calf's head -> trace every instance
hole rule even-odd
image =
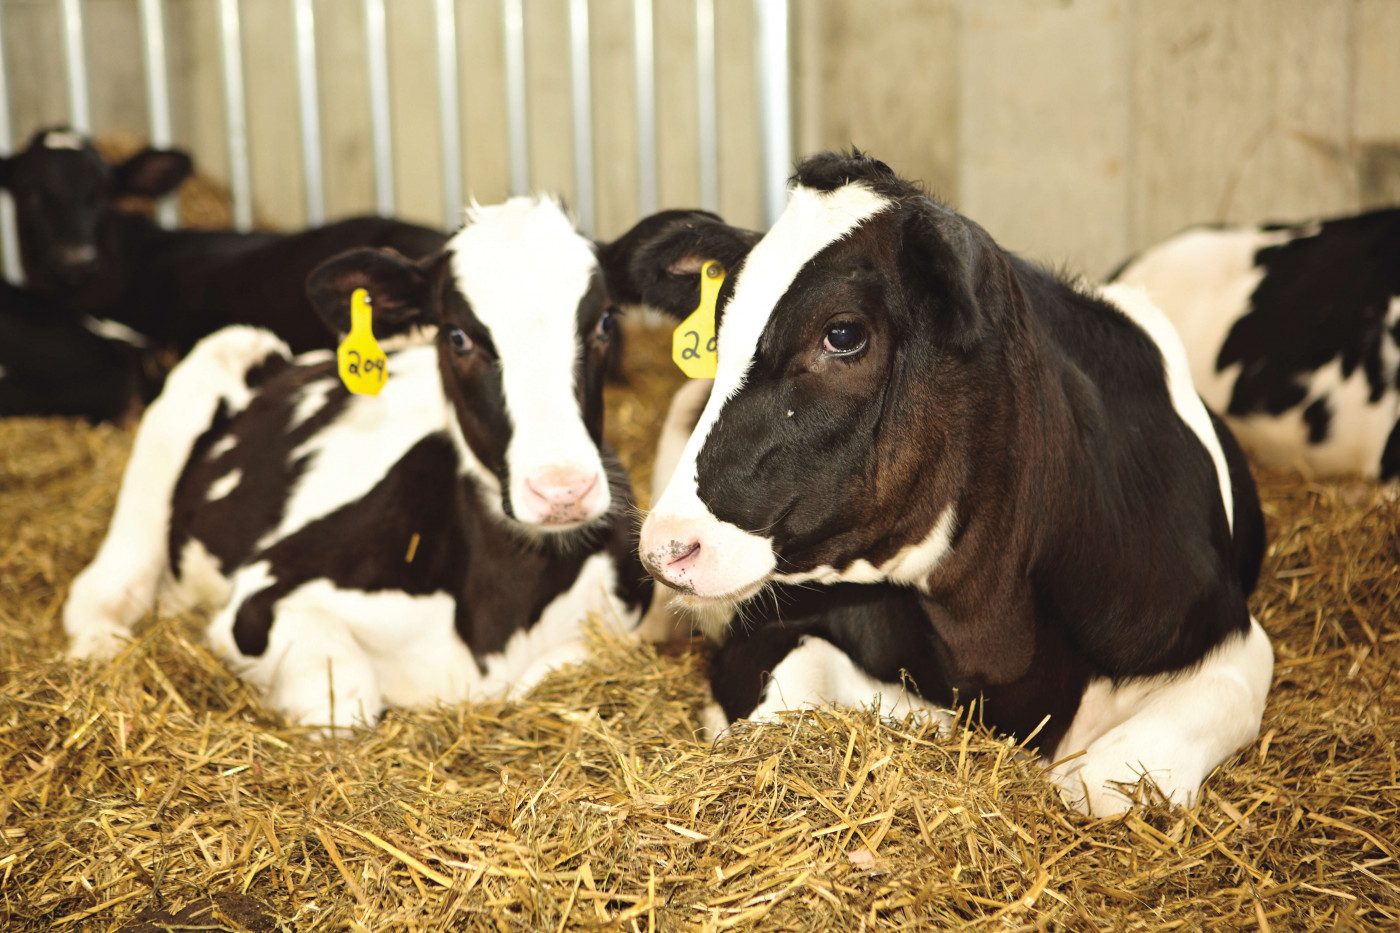
[[[14,196],[21,257],[30,288],[55,295],[83,286],[114,258],[104,254],[100,233],[101,215],[114,199],[126,196],[158,197],[173,191],[192,169],[191,159],[183,152],[147,149],[118,164],[108,163],[87,139],[65,128],[38,131],[23,151],[0,160],[0,185]]]
[[[448,426],[467,470],[504,517],[535,533],[567,531],[599,521],[616,505],[602,453],[604,367],[608,346],[615,338],[617,312],[598,246],[578,233],[559,203],[549,198],[514,198],[502,205],[471,208],[466,223],[441,252],[414,262],[388,250],[358,249],[326,261],[308,279],[308,295],[331,329],[344,334],[349,328],[350,294],[358,287],[369,291],[375,335],[381,339],[422,325],[434,325],[442,386],[454,416]],[[639,235],[608,254],[624,264],[634,251],[646,248],[651,238]]]
[[[1005,307],[1019,296],[1006,259],[981,229],[932,201],[876,160],[825,154],[798,167],[787,208],[770,231],[729,271],[718,307],[718,368],[713,392],[667,489],[648,515],[641,534],[641,557],[653,577],[688,595],[693,604],[736,603],[754,595],[769,581],[919,581],[928,574],[952,545],[982,398],[998,391],[988,366]],[[665,291],[654,288],[643,297],[665,303]],[[694,305],[698,284],[676,306]],[[698,264],[672,262],[682,270]]]

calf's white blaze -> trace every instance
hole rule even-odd
[[[640,547],[659,561],[675,541],[700,540],[700,559],[684,580],[700,597],[741,600],[752,593],[777,565],[770,540],[717,519],[698,498],[696,461],[726,403],[742,389],[762,334],[776,305],[808,260],[890,205],[889,200],[857,183],[826,192],[798,186],[790,191],[788,206],[775,224],[749,253],[724,313],[717,344],[717,368],[714,387],[691,436],[681,454],[670,483],[642,527]]]
[[[467,225],[449,243],[457,286],[488,330],[499,356],[505,402],[514,428],[506,454],[512,509],[519,520],[532,523],[545,517],[526,494],[525,481],[551,468],[566,468],[596,478],[595,492],[586,497],[590,520],[607,512],[611,499],[600,455],[582,419],[575,381],[581,364],[576,322],[577,307],[589,288],[598,261],[589,242],[579,235],[559,205],[550,199],[514,198],[499,206],[470,208]]]

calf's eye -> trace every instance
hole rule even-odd
[[[863,349],[867,342],[867,333],[864,326],[854,321],[839,321],[827,326],[823,347],[827,352],[837,355],[851,355]]]
[[[593,335],[594,339],[600,342],[605,342],[610,339],[612,331],[615,327],[615,319],[613,310],[609,309],[604,311],[595,327]]]
[[[448,335],[454,349],[459,353],[466,353],[473,349],[474,344],[470,337],[465,332],[459,328],[452,328]]]

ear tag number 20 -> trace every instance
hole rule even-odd
[[[676,329],[673,336],[673,359],[689,378],[714,378],[717,368],[715,315],[717,298],[725,277],[724,267],[718,261],[710,260],[703,264],[700,275],[701,295],[699,305]]]
[[[364,395],[378,395],[387,378],[386,356],[374,337],[372,329],[372,314],[369,295],[365,289],[355,289],[351,297],[351,331],[339,346],[337,352],[338,372],[343,382],[352,393]]]

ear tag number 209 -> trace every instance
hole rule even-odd
[[[701,295],[699,305],[676,329],[673,336],[673,359],[689,378],[714,378],[717,366],[715,317],[717,297],[725,277],[724,266],[711,259],[703,264],[700,275]]]
[[[387,378],[386,356],[374,337],[372,329],[372,313],[368,292],[364,289],[355,289],[351,297],[351,331],[339,346],[337,353],[338,371],[343,382],[352,393],[364,395],[378,395]]]

